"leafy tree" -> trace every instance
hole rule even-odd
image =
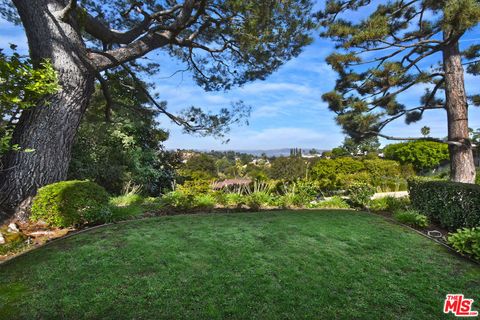
[[[159,124],[155,119],[160,112],[148,106],[146,97],[140,91],[125,89],[125,74],[116,74],[117,81],[111,81],[111,89],[116,98],[116,104],[107,116],[104,111],[106,101],[98,86],[80,126],[73,148],[68,177],[70,179],[90,179],[105,187],[109,192],[118,194],[127,183],[143,186],[142,190],[151,195],[157,195],[165,188],[169,188],[175,176],[175,170],[180,163],[178,156],[163,149],[162,144],[168,137],[168,133],[159,128]]]
[[[278,157],[271,161],[271,165],[269,173],[270,178],[275,179],[279,179],[283,180],[292,181],[305,178],[307,173],[307,164],[305,160],[300,157]]]
[[[336,158],[341,157],[346,157],[351,155],[345,148],[341,147],[336,147],[331,150],[331,156]]]
[[[108,101],[112,100],[108,84],[108,72],[117,68],[126,69],[134,80],[141,70],[153,75],[158,68],[148,60],[137,60],[153,51],[160,50],[183,62],[199,85],[208,90],[223,90],[258,79],[263,79],[276,70],[285,62],[299,54],[304,46],[311,42],[309,31],[313,26],[310,15],[312,3],[308,0],[287,0],[281,1],[259,0],[185,0],[180,2],[167,0],[138,1],[122,0],[97,1],[93,0],[40,0],[33,3],[28,0],[1,0],[0,5],[0,14],[5,18],[22,24],[27,36],[32,61],[35,66],[45,59],[49,59],[57,73],[62,89],[27,112],[22,113],[11,142],[25,148],[32,148],[36,151],[27,155],[12,154],[4,164],[10,169],[0,173],[0,203],[6,212],[12,213],[20,203],[26,204],[38,187],[66,178],[74,137],[89,100],[94,92],[94,82],[96,78],[102,85]],[[218,115],[206,114],[198,107],[191,108],[179,115],[170,114],[163,104],[153,101],[155,97],[148,95],[152,103],[173,121],[182,126],[189,132],[203,132],[209,134],[221,134],[228,125],[239,121],[242,115],[242,105],[235,105],[232,110],[224,109]]]
[[[0,48],[0,157],[13,148],[13,152],[26,151],[17,144],[13,146],[10,142],[14,128],[22,111],[26,110],[34,106],[47,95],[56,92],[59,88],[56,74],[51,64],[46,60],[40,63],[37,69],[33,67],[31,60],[21,57],[16,51],[16,46],[11,44],[10,49],[14,52],[10,56],[5,54]],[[0,160],[0,169],[2,168],[2,164]]]
[[[475,75],[480,74],[480,45],[476,43],[462,53],[458,43],[468,31],[477,26],[480,20],[480,2],[476,0],[422,0],[381,2],[373,8],[370,0],[329,0],[319,15],[324,29],[321,36],[332,39],[336,42],[338,51],[328,56],[327,61],[339,75],[334,91],[324,94],[323,99],[329,104],[329,108],[337,114],[337,121],[349,135],[358,140],[377,135],[389,139],[408,140],[404,138],[388,136],[381,133],[385,126],[397,119],[404,118],[407,123],[418,122],[426,111],[436,109],[446,109],[448,126],[448,139],[445,143],[449,144],[451,164],[451,179],[455,181],[473,183],[475,176],[471,142],[468,135],[468,101],[464,83],[464,70],[463,65],[468,64],[467,71]],[[399,101],[401,95],[416,87],[427,87],[425,94],[420,100],[418,105],[406,106]],[[354,21],[352,11],[363,10],[371,14],[361,21]],[[473,104],[480,102],[479,95],[473,95],[470,100]],[[436,65],[428,67],[437,60],[443,60]]]
[[[407,142],[387,145],[384,149],[384,154],[386,159],[395,160],[403,164],[412,164],[418,172],[430,170],[438,167],[442,163],[448,161],[449,157],[449,153],[448,146],[445,144],[432,141],[410,141],[412,142]]]
[[[380,145],[379,141],[377,136],[374,136],[358,141],[352,138],[346,137],[343,143],[342,148],[346,150],[348,154],[353,155],[359,155],[357,154],[365,155],[371,153],[377,153],[379,149]]]
[[[203,153],[199,153],[189,158],[186,162],[181,168],[182,175],[192,178],[200,178],[209,179],[217,176],[217,169],[215,163],[215,159],[213,156]]]
[[[425,138],[429,136],[430,134],[430,128],[427,126],[425,126],[421,128],[421,133]]]

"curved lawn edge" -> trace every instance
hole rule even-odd
[[[121,224],[133,223],[137,221],[155,220],[168,217],[181,216],[211,216],[237,214],[253,214],[271,212],[304,212],[302,211],[308,212],[312,211],[319,212],[339,211],[351,212],[357,214],[364,214],[376,216],[382,218],[390,223],[406,228],[426,238],[447,249],[453,255],[467,262],[480,266],[480,261],[475,260],[469,256],[463,255],[447,244],[436,239],[421,231],[387,216],[370,211],[349,209],[310,208],[296,209],[271,209],[255,211],[248,210],[242,211],[231,211],[221,212],[223,211],[205,212],[201,211],[193,213],[189,212],[185,213],[180,212],[166,215],[154,215],[119,221],[92,226],[70,232],[63,236],[48,241],[42,244],[30,248],[17,254],[11,256],[4,260],[0,261],[0,267],[3,265],[15,260],[20,257],[63,240],[82,234],[99,229],[105,228]]]

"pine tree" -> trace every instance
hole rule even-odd
[[[322,36],[335,40],[338,51],[328,56],[327,61],[338,74],[338,79],[334,90],[323,95],[323,99],[329,104],[329,108],[337,114],[337,121],[352,138],[361,140],[375,135],[394,140],[415,140],[423,138],[387,136],[381,132],[388,124],[397,119],[404,118],[407,124],[421,120],[425,111],[437,109],[447,110],[448,138],[445,142],[450,146],[451,180],[469,183],[475,182],[475,169],[468,129],[468,103],[479,105],[480,99],[478,95],[467,96],[464,83],[464,69],[474,75],[480,74],[480,43],[475,43],[462,52],[459,45],[460,39],[480,22],[480,2],[476,0],[428,0],[392,1],[375,6],[368,0],[330,0],[319,14],[323,28]],[[399,97],[417,85],[427,88],[418,105],[407,106],[399,102]],[[351,19],[353,11],[369,12],[368,17],[358,22]],[[443,140],[425,137],[422,139],[442,141]],[[435,65],[429,66],[436,61],[441,61]]]

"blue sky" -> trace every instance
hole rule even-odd
[[[210,137],[196,137],[182,133],[180,129],[163,116],[159,119],[163,127],[170,131],[170,138],[166,143],[167,148],[210,149],[222,150],[271,149],[294,147],[328,149],[339,146],[345,137],[334,121],[334,114],[328,110],[327,106],[321,99],[321,95],[334,87],[336,75],[325,62],[325,57],[334,50],[332,42],[316,37],[314,43],[306,48],[299,57],[288,62],[266,80],[254,82],[227,92],[205,92],[193,82],[190,72],[180,73],[170,77],[175,71],[184,69],[183,65],[162,53],[149,56],[160,62],[161,68],[160,73],[147,81],[156,83],[160,99],[168,101],[168,108],[172,113],[193,105],[214,111],[229,105],[231,101],[243,100],[247,104],[252,106],[252,113],[248,126],[233,127],[228,136],[230,140],[228,144]],[[419,136],[421,126],[428,125],[431,129],[431,135],[437,137],[446,137],[446,116],[444,111],[430,111],[421,122],[406,126],[401,118],[387,127],[383,133],[404,136]],[[21,52],[28,52],[25,35],[21,28],[0,19],[0,48],[7,48],[9,43],[17,43]],[[413,88],[402,97],[402,101],[408,105],[418,104],[419,98],[423,93],[423,88]],[[480,128],[480,109],[471,107],[470,114],[470,127]],[[462,46],[467,46],[480,39],[480,31],[478,27],[466,36]],[[466,75],[467,94],[478,90],[478,78]],[[429,64],[433,63],[440,58],[435,57]]]

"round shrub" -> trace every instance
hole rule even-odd
[[[71,180],[50,184],[39,189],[37,194],[33,200],[31,219],[33,221],[43,220],[52,226],[61,227],[79,226],[90,223],[103,223],[111,220],[111,212],[109,206],[109,195],[104,188],[93,182],[89,181]]]

